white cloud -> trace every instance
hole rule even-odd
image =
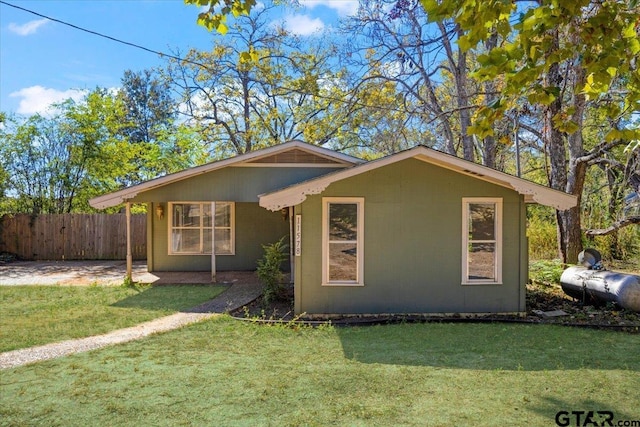
[[[321,19],[317,18],[314,19],[307,15],[290,15],[285,17],[283,25],[286,30],[294,34],[303,36],[310,35],[316,32],[318,32],[324,29],[325,25]]]
[[[12,32],[18,35],[22,36],[26,36],[31,35],[36,33],[38,29],[50,21],[47,19],[40,19],[38,20],[33,20],[21,25],[20,24],[12,23],[8,24],[8,29]]]
[[[335,10],[341,16],[346,16],[355,15],[358,9],[359,4],[359,0],[300,0],[301,5],[312,9],[318,6],[324,6]]]
[[[51,104],[63,101],[67,99],[71,98],[77,101],[83,98],[86,93],[86,90],[72,89],[61,91],[36,85],[19,90],[10,94],[9,97],[21,98],[16,112],[20,114],[29,115],[38,113],[43,114],[47,112]]]

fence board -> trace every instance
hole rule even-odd
[[[27,260],[75,260],[94,259],[113,260],[126,259],[126,216],[122,214],[51,214],[32,217],[26,213],[11,216],[7,215],[0,217],[0,252],[9,252]],[[131,235],[133,259],[138,260],[146,259],[146,215],[131,215]]]

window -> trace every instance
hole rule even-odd
[[[502,199],[492,198],[463,198],[463,242],[462,267],[463,273],[462,284],[499,284],[502,280],[502,217]]]
[[[363,216],[364,198],[323,198],[323,285],[348,285],[363,286],[363,239],[364,221]]]
[[[212,202],[198,202],[196,203],[170,203],[170,254],[211,254],[212,241],[215,236],[215,255],[234,255],[234,202],[215,202],[215,213],[212,224]]]

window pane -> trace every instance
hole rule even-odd
[[[231,227],[231,203],[216,203],[215,223],[215,227]]]
[[[469,250],[468,257],[469,266],[468,264],[469,279],[478,279],[495,280],[495,257],[496,247],[495,243],[470,243],[468,249]]]
[[[329,281],[357,281],[357,249],[356,244],[350,243],[329,243]]]
[[[173,252],[182,253],[200,253],[200,233],[199,229],[179,229],[177,230],[173,230],[172,235],[172,246]]]
[[[495,204],[492,203],[488,204],[475,203],[469,205],[469,239],[473,241],[476,240],[495,240]]]
[[[204,229],[203,232],[203,249],[204,253],[208,253],[209,254],[211,253],[212,241],[212,230],[210,229]]]
[[[231,229],[215,229],[215,246],[216,254],[231,254]]]
[[[200,227],[200,204],[173,204],[173,227]]]
[[[340,240],[347,241],[353,241],[357,240],[357,203],[349,204],[331,203],[329,206],[329,240],[332,241]]]
[[[211,204],[209,203],[205,203],[201,206],[203,206],[203,227],[211,227]]]
[[[215,232],[216,240],[215,244],[216,248],[216,254],[231,254],[231,229],[216,229]],[[204,245],[204,252],[211,254],[212,233],[211,229],[206,229],[203,231]]]
[[[177,227],[182,226],[183,223],[184,225],[184,214],[185,206],[182,204],[173,204],[172,207],[173,212],[172,213],[172,226]]]

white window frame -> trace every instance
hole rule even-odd
[[[322,200],[322,286],[364,286],[364,197],[324,197]],[[357,265],[356,272],[356,280],[348,281],[329,281],[329,247],[331,242],[329,239],[329,206],[332,204],[356,204],[357,208],[357,239],[352,243],[356,243],[356,261]],[[339,241],[342,243],[350,243],[350,241]]]
[[[502,198],[476,197],[471,198],[462,198],[462,285],[479,285],[502,284],[502,244],[503,225],[502,218],[503,202]],[[495,240],[469,240],[469,206],[472,204],[495,204],[494,228]],[[470,243],[495,243],[494,264],[494,275],[495,279],[473,279],[469,278],[469,254],[468,249]]]
[[[230,252],[216,253],[215,256],[222,256],[235,255],[235,202],[221,201],[212,202],[190,201],[176,201],[168,203],[168,254],[180,256],[183,255],[211,255],[211,251],[204,251],[204,230],[211,229],[213,235],[216,229],[230,229]],[[173,205],[194,204],[200,205],[200,212],[203,212],[204,206],[214,204],[230,204],[230,227],[215,227],[215,211],[212,210],[211,227],[204,227],[202,223],[203,219],[202,214],[200,217],[200,224],[198,228],[200,233],[200,251],[188,252],[177,252],[173,251],[173,230],[182,228],[173,226]],[[194,230],[196,227],[192,227]]]

